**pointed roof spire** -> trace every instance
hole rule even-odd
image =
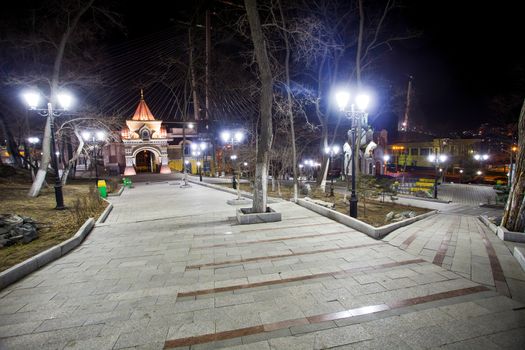
[[[141,89],[141,98],[137,108],[132,118],[132,120],[142,121],[155,120],[155,118],[146,104],[144,100],[143,89]]]

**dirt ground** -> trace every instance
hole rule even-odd
[[[405,211],[414,211],[418,215],[431,211],[429,209],[390,203],[380,202],[380,198],[369,198],[366,201],[359,197],[358,206],[358,219],[376,227],[382,226],[386,224],[385,219],[386,215],[390,212],[399,213]],[[335,210],[344,214],[349,215],[349,196],[345,199],[343,194],[336,193],[331,197],[319,190],[315,190],[308,197],[336,204]],[[293,191],[291,187],[282,186],[280,195],[276,187],[276,191],[271,191],[271,186],[268,186],[268,195],[272,197],[282,198],[288,200],[293,197]],[[241,189],[247,192],[253,192],[248,184],[241,184]],[[231,187],[231,184],[221,184],[224,186]],[[304,195],[299,194],[299,198],[303,198]]]
[[[38,197],[34,198],[26,196],[31,185],[31,179],[28,173],[18,170],[14,173],[9,169],[0,169],[0,213],[4,214],[9,213],[33,218],[38,224],[39,238],[27,244],[17,244],[8,247],[0,248],[0,272],[73,236],[81,225],[90,217],[98,218],[108,203],[99,198],[94,182],[85,180],[79,181],[71,180],[63,189],[64,199],[66,210],[54,210],[56,204],[52,177],[47,179],[49,185],[43,189]]]

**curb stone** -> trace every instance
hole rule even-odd
[[[510,231],[503,227],[497,226],[493,223],[484,215],[477,216],[482,223],[500,238],[501,240],[514,242],[525,243],[525,233],[519,232]]]
[[[78,230],[73,237],[38,254],[0,273],[0,290],[30,274],[46,264],[55,260],[66,254],[71,250],[78,246],[90,232],[95,224],[94,218],[89,218]]]
[[[381,239],[389,233],[401,227],[405,226],[438,213],[437,209],[411,218],[379,227],[375,227],[364,222],[338,212],[305,200],[303,199],[298,199],[297,204],[324,216],[332,219],[340,223],[350,227],[358,231],[366,234],[375,239]]]
[[[102,199],[108,203],[108,205],[100,216],[96,222],[96,225],[100,224],[105,222],[105,221],[111,212],[113,208],[113,204],[106,200],[106,199]]]
[[[217,185],[204,182],[197,181],[189,179],[187,179],[188,182],[206,187],[214,189],[233,194],[237,195],[237,190],[236,190],[222,186]],[[253,194],[246,192],[241,190],[240,192],[242,197],[250,199],[253,199]],[[270,204],[280,202],[283,200],[276,198],[272,197],[268,197],[267,203]]]

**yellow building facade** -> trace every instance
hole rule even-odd
[[[479,149],[482,139],[458,139],[436,138],[430,141],[416,142],[398,142],[387,146],[390,157],[390,163],[402,167],[406,164],[407,167],[432,167],[435,165],[428,160],[428,156],[432,154],[444,154],[448,156],[448,165],[454,167],[459,167],[462,159],[472,158],[473,154]]]

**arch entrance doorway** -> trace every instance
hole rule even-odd
[[[156,158],[154,153],[148,150],[140,150],[136,155],[136,162],[135,160],[136,168],[136,173],[153,172],[157,172],[157,163]]]

